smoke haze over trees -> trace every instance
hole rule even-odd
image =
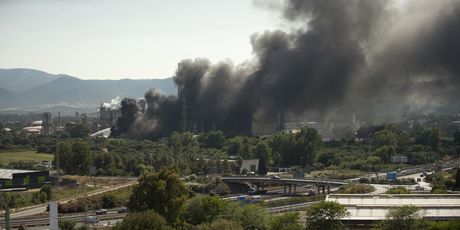
[[[445,107],[458,108],[457,98],[460,91],[460,2],[452,0],[440,1],[367,1],[361,0],[339,1],[288,0],[275,4],[271,1],[259,0],[254,4],[280,13],[288,27],[285,31],[281,30],[256,33],[250,36],[254,56],[252,60],[237,65],[228,60],[213,64],[205,58],[187,59],[180,62],[174,78],[179,90],[178,97],[167,97],[152,91],[146,92],[147,111],[129,125],[132,136],[163,136],[174,130],[205,130],[218,129],[228,133],[239,133],[246,134],[251,132],[251,120],[274,121],[276,112],[299,114],[308,111],[318,112],[323,114],[355,112],[370,119],[382,118],[419,110],[428,111]]]

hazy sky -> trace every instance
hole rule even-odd
[[[0,68],[32,68],[55,74],[62,73],[86,79],[153,78],[162,78],[172,76],[180,60],[185,58],[206,57],[214,62],[227,58],[239,63],[252,57],[249,36],[254,33],[280,28],[278,16],[272,11],[261,9],[254,6],[251,0],[0,0]]]

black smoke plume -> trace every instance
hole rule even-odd
[[[155,137],[165,135],[174,130],[206,131],[212,129],[218,129],[228,133],[251,134],[251,120],[272,122],[279,111],[294,114],[313,111],[323,114],[357,112],[370,118],[402,113],[414,109],[432,109],[442,106],[459,107],[455,99],[459,96],[460,76],[460,1],[405,1],[402,7],[398,7],[398,1],[338,0],[287,0],[280,4],[273,4],[287,23],[293,25],[288,31],[277,30],[254,34],[250,38],[255,58],[251,61],[237,65],[229,61],[213,64],[207,59],[182,60],[179,64],[174,79],[178,87],[178,97],[168,97],[152,92],[146,92],[147,112],[137,118],[135,124],[151,124],[147,130],[142,130],[141,135]],[[264,5],[265,0],[258,0],[258,4]]]

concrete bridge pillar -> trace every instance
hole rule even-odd
[[[330,192],[330,187],[331,186],[327,185],[327,194],[331,193]]]
[[[294,184],[294,194],[296,194],[296,184]]]
[[[323,194],[325,194],[325,186],[323,184],[322,189]]]
[[[287,191],[286,185],[283,185],[284,191],[284,195],[286,195],[286,189]]]
[[[292,185],[290,183],[289,188],[289,195],[291,195],[291,189]]]

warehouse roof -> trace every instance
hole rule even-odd
[[[20,173],[25,173],[36,172],[38,171],[31,170],[27,170],[9,169],[0,169],[0,179],[11,179],[13,178],[13,174]]]

